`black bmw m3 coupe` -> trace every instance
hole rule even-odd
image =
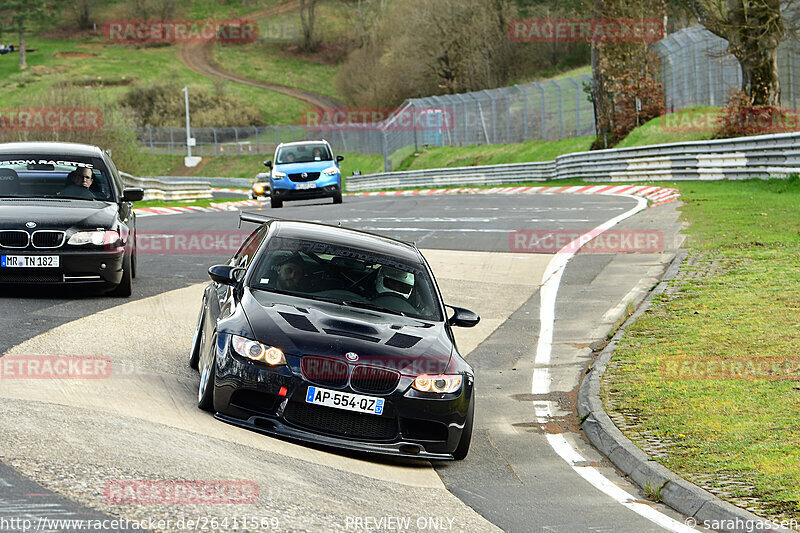
[[[451,327],[473,327],[480,319],[474,312],[445,305],[428,263],[415,246],[374,234],[313,223],[269,219],[258,227],[227,264],[210,267],[212,282],[205,290],[189,363],[200,371],[199,408],[214,412],[220,420],[276,436],[353,450],[431,459],[462,459],[467,455],[471,438],[474,403],[474,371],[458,352]]]

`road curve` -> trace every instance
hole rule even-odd
[[[106,298],[65,300],[45,295],[34,301],[24,298],[0,298],[7,314],[0,318],[0,352],[106,355],[116,362],[117,376],[91,383],[12,380],[0,385],[0,458],[37,482],[95,510],[118,516],[176,517],[209,512],[206,506],[156,506],[110,505],[103,498],[103,484],[113,479],[258,479],[262,497],[256,505],[215,507],[214,513],[256,514],[280,519],[280,530],[368,530],[363,526],[348,527],[348,519],[398,516],[420,521],[405,530],[431,530],[428,520],[438,520],[452,531],[609,531],[639,533],[664,530],[621,506],[583,480],[546,443],[553,434],[564,436],[616,486],[644,499],[581,439],[570,403],[574,388],[591,355],[585,343],[603,336],[613,314],[634,290],[643,290],[665,261],[660,254],[580,255],[570,262],[559,290],[551,371],[554,386],[547,399],[529,394],[539,306],[538,290],[549,254],[510,254],[510,230],[591,228],[632,206],[630,199],[566,195],[531,197],[461,195],[450,197],[387,198],[352,197],[339,207],[318,201],[290,204],[279,213],[286,218],[323,220],[416,241],[426,252],[449,303],[474,308],[484,316],[483,329],[460,330],[459,346],[475,369],[479,387],[473,448],[465,461],[435,466],[435,474],[429,463],[374,459],[291,444],[223,424],[194,408],[198,376],[186,369],[185,358],[206,267],[224,257],[149,254],[141,258],[134,300],[121,306]],[[225,212],[145,218],[139,221],[143,231],[235,229],[235,214]],[[627,222],[630,229],[663,228],[666,234],[675,220],[674,208],[668,205],[648,210]],[[538,423],[533,406],[545,399],[562,407],[547,424]]]
[[[334,98],[309,91],[277,84],[273,84],[251,79],[245,76],[225,70],[213,60],[211,52],[214,42],[206,42],[197,42],[183,43],[179,46],[177,56],[188,68],[205,76],[252,86],[279,93],[302,101],[315,108],[339,108],[344,107],[342,103]],[[250,13],[247,18],[256,19],[287,13],[299,9],[299,0],[292,0],[282,4]]]

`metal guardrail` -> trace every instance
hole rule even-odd
[[[149,177],[136,177],[124,172],[120,172],[124,185],[132,187],[141,187],[146,191],[143,200],[174,200],[207,199],[212,198],[212,193],[211,186],[207,181],[180,179],[164,179]]]
[[[397,188],[436,187],[459,185],[496,185],[577,178],[591,181],[618,182],[622,181],[707,180],[785,177],[794,173],[800,173],[800,133],[785,133],[728,139],[699,141],[573,153],[557,157],[554,161],[450,168],[383,173],[348,177],[346,187],[348,191],[358,191]]]

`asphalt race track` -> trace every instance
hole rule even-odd
[[[323,200],[288,204],[281,210],[246,208],[246,212],[340,224],[416,242],[431,264],[447,303],[473,309],[483,317],[477,328],[456,330],[459,347],[476,370],[477,404],[472,449],[463,462],[436,463],[348,454],[279,440],[224,424],[196,408],[197,375],[186,364],[208,266],[225,261],[231,252],[155,250],[140,254],[132,299],[117,299],[69,291],[6,289],[0,300],[0,352],[6,357],[18,355],[91,355],[109,359],[112,371],[101,380],[0,379],[0,531],[23,530],[3,527],[3,519],[27,517],[35,524],[43,518],[121,518],[144,521],[145,530],[188,530],[178,519],[218,519],[216,531],[232,530],[235,519],[248,530],[311,531],[387,531],[646,532],[682,530],[671,525],[684,519],[661,505],[645,502],[656,518],[648,519],[630,508],[647,499],[582,439],[573,409],[579,380],[591,361],[590,343],[603,339],[628,302],[652,287],[676,252],[679,227],[674,203],[648,208],[612,228],[662,235],[663,251],[640,253],[580,253],[568,262],[557,292],[547,394],[531,394],[542,303],[539,290],[555,249],[534,247],[531,239],[516,240],[511,233],[530,229],[540,236],[561,230],[582,234],[638,205],[635,198],[598,195],[456,195],[417,197],[347,197],[341,206]],[[227,505],[205,503],[123,503],[109,496],[109,487],[124,479],[162,482],[236,480],[258,487],[253,502]],[[194,234],[237,231],[237,211],[141,217],[137,230],[152,239],[175,232]],[[632,505],[622,505],[582,477],[551,444],[554,435],[581,456],[615,489],[627,490]],[[549,405],[553,416],[542,422],[534,406]],[[532,253],[513,253],[521,242]]]

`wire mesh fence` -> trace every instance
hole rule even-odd
[[[661,70],[666,99],[666,110],[670,112],[694,106],[721,106],[726,104],[732,90],[741,89],[742,75],[739,63],[727,50],[728,42],[700,26],[694,26],[674,33],[653,45],[653,50],[660,56],[662,65]],[[797,110],[797,102],[800,98],[800,46],[793,38],[780,43],[778,50],[778,67],[782,96],[782,106]]]
[[[194,128],[190,131],[194,140],[193,155],[217,155],[262,154],[268,158],[280,142],[327,139],[335,151],[382,155],[386,172],[397,168],[399,163],[424,146],[465,146],[518,143],[533,140],[552,140],[595,135],[594,112],[588,89],[593,81],[589,74],[516,85],[497,89],[410,99],[380,122],[313,124],[281,126]],[[660,57],[667,113],[694,106],[720,106],[726,103],[731,90],[741,88],[742,78],[740,64],[727,50],[727,42],[700,26],[682,29],[651,46]],[[800,98],[800,44],[792,39],[780,44],[778,60],[783,106],[795,109]],[[145,127],[138,130],[137,135],[145,151],[155,154],[186,154],[186,130],[182,128]],[[376,110],[356,110],[366,115]]]

